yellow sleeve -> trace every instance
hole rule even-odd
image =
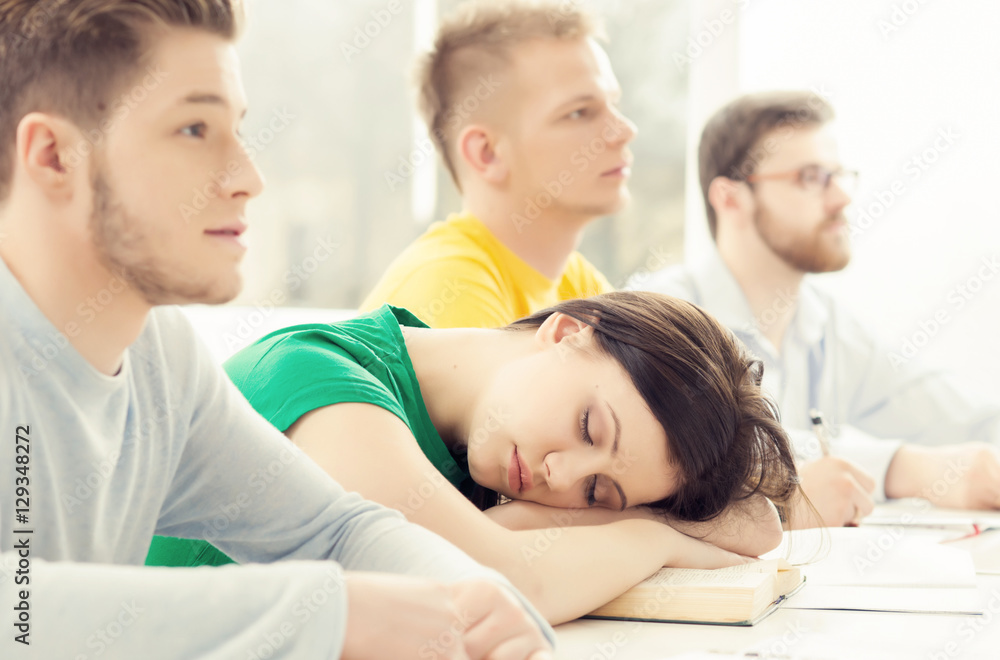
[[[515,311],[509,296],[504,296],[497,278],[483,262],[463,257],[435,259],[411,270],[387,273],[361,306],[362,313],[386,303],[407,309],[433,328],[483,327],[490,328],[503,326],[515,320]]]

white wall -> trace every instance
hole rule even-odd
[[[814,88],[823,90],[837,109],[842,162],[862,171],[861,183],[847,215],[857,228],[854,260],[844,272],[820,278],[881,331],[890,344],[901,349],[905,338],[921,342],[921,323],[930,330],[935,315],[947,319],[918,351],[917,359],[949,364],[1000,398],[1000,273],[984,272],[993,279],[981,280],[977,273],[984,260],[1000,260],[1000,219],[996,192],[1000,190],[1000,45],[1000,3],[978,0],[957,3],[903,0],[707,0],[700,3],[701,15],[732,9],[738,16],[735,24],[716,38],[691,73],[703,80],[713,78],[712,67],[729,67],[713,76],[722,82],[709,94],[713,97],[777,88]],[[697,197],[687,222],[690,230],[703,231],[704,220]],[[691,134],[699,133],[705,117],[693,116]],[[689,252],[700,244],[698,239],[686,241]],[[914,156],[936,161],[917,166]],[[710,58],[713,48],[728,56]],[[968,286],[965,298],[957,287]],[[692,88],[700,98],[707,94]]]

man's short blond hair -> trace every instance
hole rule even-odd
[[[462,5],[442,21],[432,48],[419,59],[416,68],[416,83],[418,90],[418,107],[430,135],[456,185],[462,190],[457,174],[453,142],[466,118],[475,113],[484,99],[474,91],[478,85],[489,91],[496,87],[489,77],[509,64],[513,46],[537,39],[554,39],[567,40],[603,36],[603,29],[598,19],[578,6],[578,0],[545,1],[533,0],[473,0]]]

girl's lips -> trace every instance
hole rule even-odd
[[[517,450],[515,446],[510,459],[507,472],[509,486],[514,493],[520,493],[522,488],[520,463],[517,456]]]
[[[509,486],[514,493],[521,493],[533,487],[533,478],[530,470],[518,452],[515,445],[509,464],[507,473]]]

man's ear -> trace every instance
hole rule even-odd
[[[478,176],[491,183],[501,183],[507,176],[508,170],[507,165],[497,150],[497,135],[487,127],[480,124],[470,124],[462,129],[458,135],[457,146],[460,160]]]
[[[708,200],[715,211],[717,218],[730,217],[744,217],[752,214],[746,213],[752,210],[753,198],[746,182],[733,180],[723,176],[717,176],[711,182],[708,189]]]
[[[33,112],[24,116],[19,123],[16,132],[16,169],[20,171],[47,197],[53,200],[66,200],[72,197],[74,181],[86,175],[86,171],[80,171],[93,147],[72,122],[54,115],[38,112]],[[81,154],[84,143],[89,148]]]

